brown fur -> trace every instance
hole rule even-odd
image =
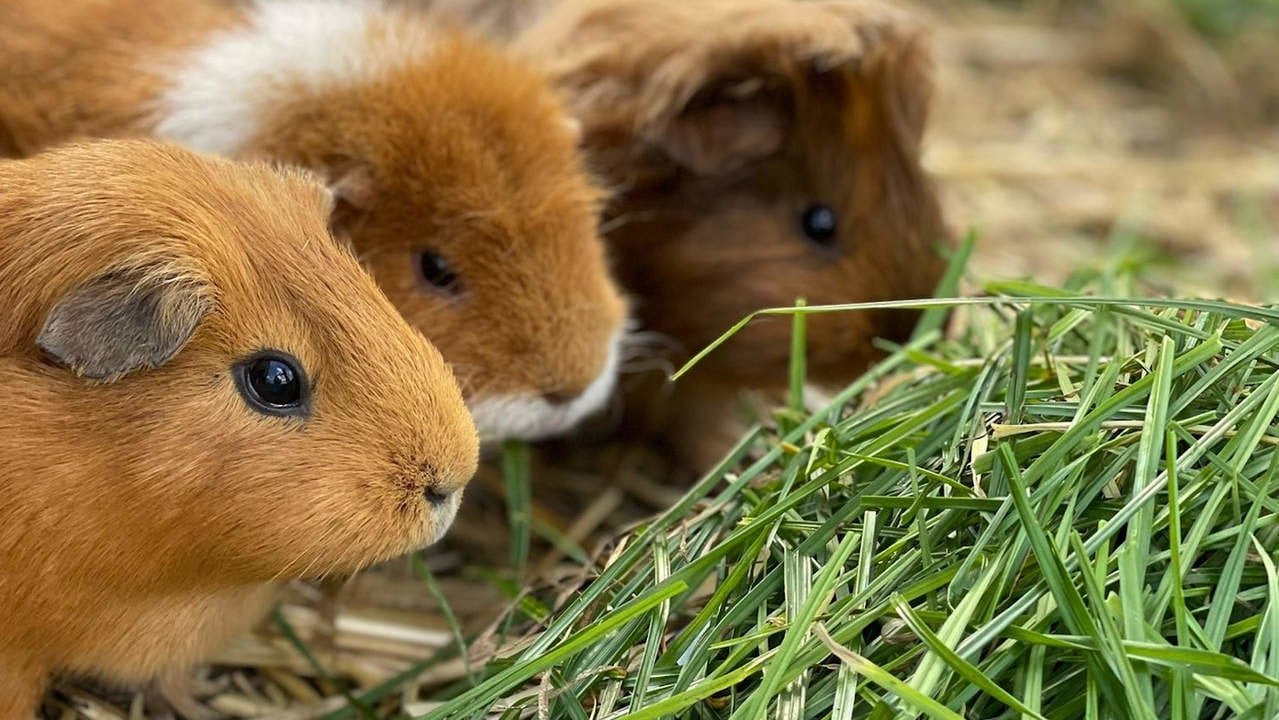
[[[595,223],[601,195],[584,174],[565,115],[542,76],[483,44],[430,27],[421,32],[439,32],[438,46],[421,60],[349,87],[319,91],[300,87],[272,98],[258,134],[243,154],[306,166],[329,178],[341,200],[336,221],[398,309],[436,344],[457,371],[468,399],[519,393],[569,398],[581,392],[602,370],[611,338],[621,329],[625,309],[609,273]],[[221,30],[241,23],[240,10],[209,0],[80,0],[50,3],[45,0],[9,0],[0,11],[0,129],[24,152],[79,135],[113,136],[151,133],[157,99],[182,55]],[[425,248],[441,253],[460,274],[462,293],[453,298],[426,285],[417,274],[416,257]],[[406,32],[427,22],[422,16],[387,8],[383,22]]]
[[[562,111],[537,78],[506,60],[456,39],[439,49],[428,66],[407,68],[358,89],[281,106],[256,154],[310,167],[320,166],[327,154],[359,158],[368,166],[371,199],[363,215],[352,223],[351,235],[358,252],[396,306],[440,347],[472,394],[491,395],[532,391],[577,395],[599,374],[610,337],[620,329],[624,308],[606,270],[603,247],[595,231],[599,194],[585,182],[570,132],[564,132]],[[410,258],[426,247],[442,253],[455,265],[468,297],[462,302],[448,302],[424,289]]]
[[[154,101],[167,85],[165,70],[159,63],[143,66],[139,56],[170,57],[217,29],[231,27],[236,16],[216,3],[184,0],[156,4],[147,0],[77,0],[73,2],[43,2],[39,0],[5,0],[0,6],[0,66],[6,69],[0,80],[0,129],[0,139],[8,134],[12,155],[27,155],[70,139],[139,134],[149,125]],[[165,6],[173,8],[169,13],[155,11]]]
[[[98,673],[112,680],[141,681],[165,668],[195,661],[251,620],[272,600],[272,581],[348,572],[425,545],[442,533],[476,464],[477,439],[458,387],[438,352],[405,323],[352,256],[326,233],[327,193],[300,174],[205,158],[168,146],[133,141],[75,146],[25,160],[0,163],[0,461],[0,718],[28,718],[50,672]],[[79,376],[37,347],[57,313],[80,313],[85,290],[119,277],[132,277],[139,294],[154,293],[162,309],[147,321],[162,331],[198,322],[172,358],[98,382]],[[313,388],[309,417],[271,417],[252,410],[236,390],[232,367],[245,357],[266,348],[284,350],[300,360]],[[428,488],[452,497],[437,508],[423,495]],[[125,299],[111,295],[118,317]]]
[[[466,15],[500,37],[521,21],[528,24],[512,41],[542,65],[569,98],[593,165],[619,193],[607,209],[605,227],[623,285],[634,295],[643,327],[670,336],[683,350],[673,359],[679,363],[754,309],[789,305],[802,296],[812,305],[925,297],[932,292],[944,266],[937,249],[948,240],[932,184],[919,165],[931,85],[928,37],[917,20],[887,4],[870,0],[519,0],[510,3],[469,0],[436,0],[436,12]],[[673,435],[706,436],[706,416],[726,414],[736,387],[775,388],[785,382],[790,322],[778,318],[758,321],[716,354],[672,393]],[[904,339],[913,325],[915,313],[884,311],[810,316],[808,329],[809,371],[818,383],[845,383],[877,357],[872,338]],[[810,203],[826,203],[837,212],[841,231],[832,247],[815,246],[800,231],[800,215]],[[652,394],[647,386],[633,401]]]

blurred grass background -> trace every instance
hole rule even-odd
[[[1183,15],[1188,23],[1197,31],[1214,40],[1228,40],[1242,31],[1251,22],[1274,23],[1279,15],[1279,4],[1273,0],[1163,0]],[[1098,0],[972,0],[1019,9],[1038,6],[1058,9],[1070,5],[1098,5]]]
[[[1240,32],[1250,23],[1257,22],[1271,25],[1273,30],[1279,13],[1279,3],[1272,0],[1175,0],[1175,4],[1195,29],[1209,37],[1227,39],[1231,36]]]
[[[937,27],[938,93],[926,161],[941,181],[949,219],[957,229],[976,228],[981,234],[975,268],[983,277],[1027,276],[1058,283],[1073,269],[1096,261],[1097,256],[1123,249],[1137,254],[1151,279],[1184,294],[1231,295],[1240,299],[1273,298],[1279,285],[1279,72],[1279,4],[1273,0],[1031,0],[1002,2],[925,0]]]

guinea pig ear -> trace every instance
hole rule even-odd
[[[918,150],[926,129],[934,89],[933,82],[934,69],[930,43],[925,35],[918,34],[903,39],[892,51],[886,54],[883,72],[884,94],[890,120],[901,141],[913,150]]]
[[[162,366],[181,351],[212,304],[206,287],[199,281],[162,267],[142,266],[110,270],[71,290],[58,301],[46,318],[36,344],[52,359],[80,376],[109,382],[133,372]]]
[[[774,94],[762,92],[762,80],[749,80],[701,94],[671,118],[649,129],[647,139],[675,163],[697,175],[710,176],[720,174],[773,154],[780,149],[787,131],[786,104]]]
[[[583,127],[581,121],[573,117],[565,117],[563,120],[564,127],[575,145],[580,145],[583,139]]]
[[[332,156],[325,159],[322,171],[326,183],[333,197],[333,207],[330,218],[330,226],[335,235],[345,236],[362,221],[372,206],[374,191],[371,167],[366,162],[345,156]]]

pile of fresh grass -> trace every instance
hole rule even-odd
[[[405,707],[428,718],[533,717],[568,718],[1164,718],[1279,717],[1279,479],[1279,313],[1214,302],[1121,299],[1133,290],[1112,276],[1098,274],[1056,290],[1020,283],[988,286],[990,297],[935,305],[912,341],[811,415],[797,401],[777,415],[776,429],[759,429],[667,512],[618,536],[580,580],[525,597],[506,620],[502,647],[446,700]],[[803,314],[798,314],[792,387],[803,388]],[[948,338],[939,337],[946,305],[956,305]]]
[[[809,308],[765,312],[795,315],[791,402],[662,515],[620,532],[594,560],[534,518],[527,454],[517,445],[505,453],[514,568],[528,568],[537,534],[567,557],[552,581],[524,591],[517,575],[483,574],[512,597],[511,611],[476,638],[447,609],[448,593],[418,557],[421,591],[438,599],[470,663],[402,641],[389,653],[384,618],[376,635],[329,638],[302,614],[282,612],[271,654],[214,678],[212,707],[239,716],[353,718],[898,718],[1279,718],[1279,450],[1279,311],[1216,302],[1142,299],[1130,278],[1112,271],[1078,277],[1061,290],[1014,282],[988,285],[988,298],[912,303],[929,308],[914,339],[820,409],[804,403],[804,314],[858,308]],[[67,685],[58,706],[66,717],[138,717],[142,696],[110,696]],[[942,292],[953,295],[955,270]]]

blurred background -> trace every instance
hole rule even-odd
[[[925,0],[935,20],[939,94],[927,149],[927,165],[941,178],[949,221],[958,230],[975,229],[980,236],[974,270],[981,276],[1029,276],[1047,283],[1107,252],[1129,252],[1178,294],[1221,295],[1263,301],[1279,300],[1279,0],[1029,0],[1023,1]]]

